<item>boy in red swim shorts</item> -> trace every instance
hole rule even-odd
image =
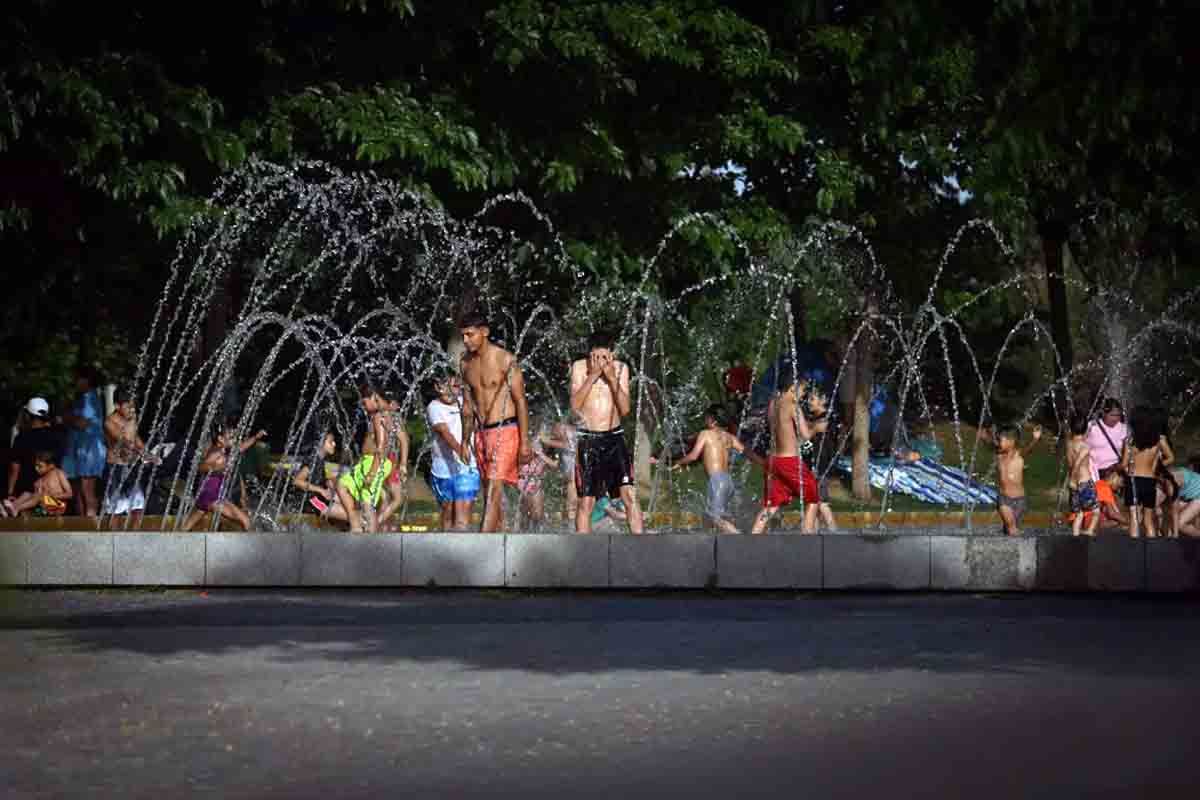
[[[764,507],[755,520],[751,533],[758,534],[765,533],[769,522],[781,508],[800,497],[805,504],[820,503],[818,484],[811,470],[800,456],[802,448],[811,447],[811,439],[828,428],[827,399],[805,380],[796,381],[790,370],[783,370],[781,389],[768,404],[768,420],[771,432],[772,448],[764,466],[765,485],[763,503]],[[812,532],[814,528],[810,523],[810,515],[805,515],[804,532]]]

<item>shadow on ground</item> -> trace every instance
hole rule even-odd
[[[267,660],[277,662],[450,662],[482,670],[518,670],[555,675],[641,670],[680,671],[707,674],[748,671],[788,674],[821,671],[1033,672],[1055,666],[1094,675],[1178,677],[1181,665],[1200,663],[1200,625],[1194,600],[1112,596],[829,595],[659,594],[464,592],[273,592],[142,592],[24,593],[24,603],[0,607],[0,628],[38,629],[40,640],[81,653],[132,652],[156,658],[196,653],[219,655],[268,648]]]

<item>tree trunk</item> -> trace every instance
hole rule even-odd
[[[1064,271],[1064,249],[1066,245],[1068,228],[1064,223],[1054,220],[1045,220],[1038,225],[1038,232],[1041,240],[1047,285],[1051,332],[1059,357],[1060,366],[1059,379],[1069,374],[1073,366],[1073,352],[1067,292]]]
[[[862,501],[870,501],[871,489],[869,477],[870,431],[870,405],[874,376],[873,367],[875,344],[874,337],[868,330],[864,330],[854,346],[855,368],[852,468],[852,490],[855,498]],[[868,319],[872,319],[878,314],[878,302],[872,290],[868,292],[864,300],[864,308]]]

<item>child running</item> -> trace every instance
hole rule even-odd
[[[745,453],[745,447],[737,437],[725,430],[724,412],[720,405],[713,404],[707,409],[704,421],[706,428],[696,436],[695,443],[691,450],[672,466],[673,471],[702,459],[708,482],[705,517],[723,533],[734,534],[740,533],[734,523],[727,518],[729,504],[734,494],[734,484],[729,472],[729,450]]]
[[[1020,430],[1016,425],[1000,427],[994,432],[993,443],[996,451],[995,458],[998,485],[997,508],[1005,533],[1010,536],[1020,535],[1020,526],[1027,508],[1024,481],[1025,458],[1036,446],[1042,435],[1041,425],[1035,425],[1032,431],[1032,442],[1023,449],[1019,447]]]
[[[1071,511],[1073,515],[1073,536],[1079,536],[1083,527],[1085,513],[1090,517],[1086,532],[1088,536],[1094,536],[1099,522],[1099,502],[1097,492],[1098,474],[1092,461],[1091,449],[1087,441],[1088,421],[1086,415],[1077,412],[1071,417],[1070,424],[1071,437],[1067,445],[1066,454],[1068,465],[1068,482]]]
[[[66,473],[56,465],[54,454],[48,451],[35,453],[34,466],[37,477],[32,490],[0,503],[0,516],[16,516],[27,511],[32,511],[35,515],[56,516],[65,514],[67,507],[66,501],[73,497],[73,491]]]
[[[212,512],[220,517],[236,522],[245,532],[251,528],[248,515],[231,499],[222,499],[227,467],[235,430],[234,424],[227,424],[215,437],[198,467],[198,471],[203,477],[195,501],[195,507],[185,521],[182,530],[190,531],[206,513]],[[244,453],[267,436],[266,431],[260,430],[239,445],[240,452]]]
[[[1126,503],[1130,510],[1129,531],[1131,538],[1139,538],[1143,517],[1147,538],[1157,537],[1156,516],[1155,511],[1159,502],[1159,492],[1157,474],[1159,466],[1170,467],[1174,461],[1174,455],[1163,432],[1163,420],[1149,409],[1137,408],[1133,417],[1130,437],[1126,440],[1123,450],[1121,464],[1129,478],[1126,490]]]

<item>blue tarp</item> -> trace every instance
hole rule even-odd
[[[907,495],[928,503],[944,505],[960,505],[970,503],[977,505],[993,505],[997,502],[995,489],[972,479],[963,471],[926,458],[911,462],[896,461],[892,458],[872,458],[869,463],[869,481],[874,488],[885,489],[891,484],[891,492]],[[851,475],[852,465],[850,456],[842,456],[835,463],[835,469],[844,474]]]

